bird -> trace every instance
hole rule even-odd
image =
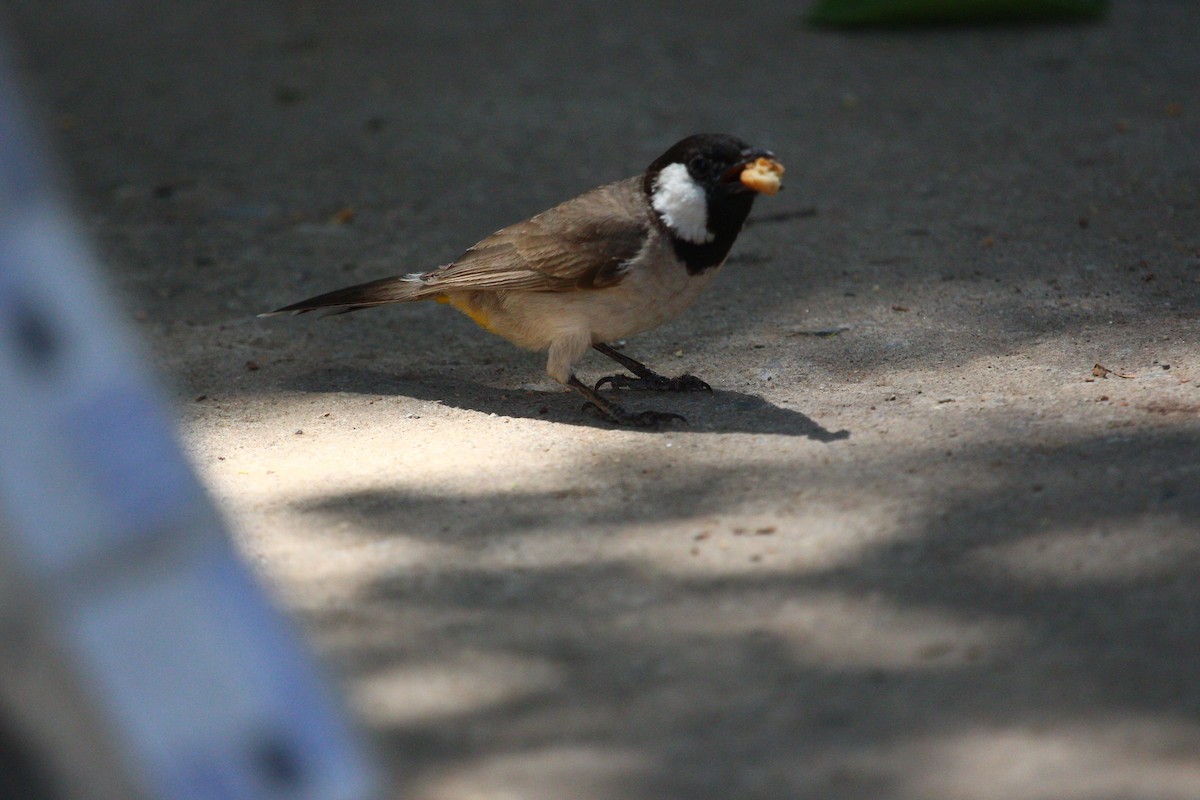
[[[697,134],[681,139],[652,161],[642,174],[602,185],[484,238],[452,262],[433,269],[389,277],[332,291],[259,315],[266,316],[324,311],[331,315],[397,303],[430,300],[448,304],[485,329],[524,349],[547,352],[547,375],[585,398],[584,409],[616,425],[649,428],[685,420],[681,415],[658,411],[628,411],[610,395],[621,389],[638,389],[680,392],[713,391],[707,383],[689,373],[668,379],[614,348],[611,344],[662,325],[689,308],[720,271],[759,194],[773,195],[780,189],[784,166],[771,150],[754,147],[730,134]],[[592,348],[633,373],[605,376],[590,387],[578,378],[575,367]]]

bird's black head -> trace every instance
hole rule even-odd
[[[757,192],[774,193],[783,168],[770,151],[752,147],[741,139],[725,134],[697,134],[679,141],[651,164],[645,174],[643,187],[656,216],[671,236],[677,253],[691,272],[698,273],[723,262],[748,216]],[[765,184],[751,179],[750,174],[756,163],[773,172],[773,178]]]

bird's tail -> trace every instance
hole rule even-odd
[[[257,316],[264,317],[286,314],[300,314],[315,311],[325,311],[329,314],[339,314],[376,306],[434,298],[441,293],[425,284],[418,274],[381,279],[344,288],[310,298]]]

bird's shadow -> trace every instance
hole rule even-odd
[[[582,399],[572,392],[522,388],[499,388],[442,374],[414,373],[394,375],[374,370],[349,367],[328,367],[295,375],[284,381],[285,388],[306,392],[337,392],[383,396],[403,396],[485,414],[543,420],[562,424],[611,429],[615,426],[584,411]],[[642,391],[626,391],[607,393],[631,411],[650,409],[682,414],[688,421],[654,429],[626,429],[654,431],[676,430],[704,433],[754,433],[806,437],[823,443],[850,438],[848,430],[830,431],[801,412],[777,406],[757,396],[735,391],[716,390],[711,395],[706,392],[686,393],[665,393]]]

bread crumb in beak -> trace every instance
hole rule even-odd
[[[740,175],[740,182],[749,189],[767,195],[774,195],[780,190],[784,171],[783,165],[777,160],[761,157],[746,165]]]

